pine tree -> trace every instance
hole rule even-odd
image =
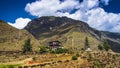
[[[87,36],[85,39],[85,49],[90,48],[88,38]]]
[[[32,47],[30,38],[28,38],[25,42],[22,48],[23,53],[30,52],[32,51]]]

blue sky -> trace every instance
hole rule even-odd
[[[9,21],[10,22],[14,22],[15,20],[16,19],[20,17],[24,17],[27,18],[25,17],[32,18],[34,17],[32,16],[28,13],[26,12],[24,8],[25,8],[26,4],[30,2],[34,2],[36,0],[1,0],[0,5],[1,10],[0,11],[0,19],[1,19],[8,22]]]
[[[1,0],[0,5],[1,10],[0,11],[0,19],[5,21],[9,23],[11,25],[19,29],[21,29],[25,27],[28,23],[30,21],[35,18],[43,16],[66,16],[73,19],[78,20],[80,20],[88,23],[90,26],[99,30],[109,31],[114,32],[120,32],[120,7],[119,9],[120,0],[59,0],[61,1],[57,0]]]

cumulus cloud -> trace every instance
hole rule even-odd
[[[25,8],[25,10],[31,14],[31,15],[40,17],[43,16],[54,16],[52,15],[57,16],[56,14],[65,12],[69,12],[74,9],[79,5],[79,1],[71,0],[66,0],[63,2],[62,2],[58,0],[40,0],[35,2],[29,3],[27,4]]]
[[[106,5],[108,5],[110,0],[102,0],[100,1]]]
[[[9,22],[8,24],[14,27],[19,29],[23,29],[28,23],[28,22],[32,20],[28,18],[24,18],[20,17],[21,18],[17,18],[15,21],[15,23],[11,23]]]
[[[105,12],[102,8],[97,8],[95,9],[89,10],[86,14],[87,17],[88,15],[87,23],[91,26],[100,30],[110,31],[115,32],[120,32],[120,14],[109,13]]]
[[[30,3],[27,4],[25,8],[26,11],[32,15],[35,16],[39,17],[44,16],[65,16],[76,20],[80,20],[88,23],[90,26],[99,30],[109,31],[116,32],[120,32],[120,13],[117,14],[113,13],[109,13],[104,10],[104,9],[99,6],[101,3],[105,5],[108,5],[110,0],[84,0],[81,2],[78,1],[80,0],[62,0],[64,1],[56,0],[37,0],[37,1]]]

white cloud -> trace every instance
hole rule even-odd
[[[83,21],[87,22],[90,26],[99,30],[109,31],[116,32],[120,32],[120,12],[119,14],[111,13],[106,12],[103,8],[99,7],[99,6],[101,2],[105,5],[108,5],[110,0],[83,0],[83,2],[79,3],[79,1],[77,0],[65,0],[62,2],[59,0],[37,0],[37,1],[30,3],[27,4],[25,8],[26,11],[32,15],[35,16],[39,17],[44,16],[66,16],[70,18]],[[76,9],[78,9],[73,13],[69,13],[73,10]]]
[[[75,8],[75,7],[79,5],[79,2],[74,0],[66,0],[63,2],[62,2],[58,0],[41,0],[31,3],[29,3],[26,5],[25,10],[31,14],[31,15],[40,17],[43,16],[54,16],[52,15],[57,16],[59,15],[55,15],[59,13],[57,12],[64,11],[69,12]]]
[[[20,18],[22,17],[18,18],[15,20],[15,23],[12,23],[8,22],[8,24],[14,27],[19,29],[23,29],[28,23],[28,22],[32,20],[28,18]]]
[[[100,0],[106,5],[108,5],[110,0]]]
[[[90,10],[85,14],[89,17],[88,18],[87,23],[91,26],[100,30],[110,31],[115,32],[120,32],[120,14],[109,13],[105,12],[102,8],[98,8]]]
[[[82,0],[84,1],[80,4],[79,8],[83,10],[88,10],[92,8],[97,7],[99,4],[99,0]]]

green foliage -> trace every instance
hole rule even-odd
[[[43,53],[47,52],[47,50],[46,46],[42,45],[40,47],[39,53]]]
[[[0,65],[0,68],[20,68],[20,65],[19,64],[13,65],[15,64],[11,65],[7,64],[9,65]]]
[[[105,41],[104,43],[103,41],[103,46],[106,51],[108,51],[110,49],[110,45]]]
[[[13,65],[9,65],[8,68],[14,68],[14,66]]]
[[[33,57],[32,60],[35,61],[36,59],[36,57]]]
[[[58,53],[56,54],[64,53],[68,52],[68,50],[63,48],[58,48],[54,50],[53,53]]]
[[[85,49],[83,48],[80,49],[83,51],[85,51]]]
[[[90,47],[89,44],[88,37],[86,37],[85,40],[85,49],[89,48]]]
[[[92,59],[92,55],[90,53],[88,56],[88,61],[91,61]]]
[[[0,68],[6,68],[6,66],[0,65]]]
[[[76,56],[72,56],[72,60],[77,60],[79,58]]]
[[[99,61],[95,61],[95,65],[96,67],[94,68],[102,68],[101,63]]]
[[[106,42],[108,41],[104,41],[102,45],[98,45],[98,49],[100,50],[104,50],[108,51],[110,49],[110,45]]]
[[[30,52],[32,51],[32,47],[30,38],[28,38],[25,42],[22,48],[23,53]]]
[[[80,56],[78,52],[76,55],[78,58]]]
[[[99,44],[98,47],[99,50],[103,50],[103,46]]]

